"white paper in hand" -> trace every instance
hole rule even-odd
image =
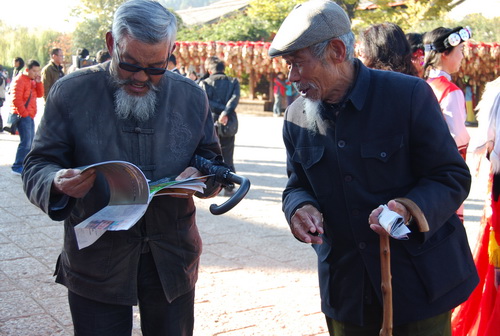
[[[390,210],[386,205],[382,205],[383,211],[379,214],[378,219],[381,226],[389,233],[391,237],[396,238],[394,239],[404,240],[408,239],[407,234],[411,232],[408,228],[404,223],[404,220],[402,216],[395,212]]]

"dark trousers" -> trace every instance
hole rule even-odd
[[[233,160],[235,141],[235,136],[230,136],[232,137],[220,137],[219,139],[221,146],[222,154],[224,161],[230,168],[232,172],[235,172],[235,169]]]
[[[194,299],[195,293],[194,289],[169,303],[166,299],[151,253],[141,254],[138,279],[138,295],[142,334],[146,336],[193,336],[194,318]],[[75,336],[130,336],[132,332],[132,306],[109,304],[88,299],[69,291],[68,296],[74,327]]]
[[[393,336],[451,336],[451,311],[450,311],[431,318],[393,327]],[[336,321],[326,316],[330,336],[378,336],[381,328],[380,320],[376,323],[368,323],[364,326],[359,326],[347,323]]]

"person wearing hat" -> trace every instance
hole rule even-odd
[[[454,212],[467,196],[471,181],[469,170],[456,149],[431,88],[420,78],[394,72],[369,69],[354,57],[354,37],[347,14],[333,1],[313,0],[296,6],[283,22],[269,49],[270,57],[282,56],[289,66],[289,80],[295,83],[301,95],[285,112],[283,134],[287,155],[288,182],[283,193],[283,209],[293,235],[302,242],[312,244],[318,256],[318,268],[322,309],[331,335],[378,335],[382,320],[382,304],[379,235],[388,235],[377,219],[385,203],[390,210],[398,213],[411,231],[405,239],[391,239],[394,335],[451,335],[450,320],[451,310],[466,299],[479,282],[464,227]],[[427,222],[431,230],[424,233],[416,229]]]
[[[452,29],[439,27],[426,34],[424,38],[425,59],[424,60],[424,77],[433,90],[437,98],[441,108],[442,114],[448,126],[450,132],[462,157],[465,161],[470,138],[465,124],[467,116],[464,94],[460,88],[451,81],[451,74],[458,72],[463,58],[463,42],[467,40],[471,37],[471,33],[470,28],[459,27]],[[456,212],[463,222],[463,205],[462,204]]]

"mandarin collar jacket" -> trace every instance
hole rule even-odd
[[[54,220],[64,220],[65,231],[64,246],[57,265],[56,281],[65,285],[70,290],[82,296],[105,303],[129,305],[137,304],[137,280],[138,264],[141,253],[149,250],[153,255],[167,299],[171,301],[193,289],[197,279],[201,242],[195,221],[195,206],[192,198],[178,198],[166,196],[154,197],[142,219],[129,230],[123,231],[107,232],[92,245],[81,250],[77,248],[73,227],[106,205],[108,198],[108,189],[98,179],[93,188],[83,199],[70,198],[64,206],[58,208],[58,198],[50,192],[54,176],[59,169],[80,167],[99,162],[113,160],[129,161],[141,168],[147,178],[154,181],[164,177],[176,176],[189,166],[191,159],[195,153],[211,160],[220,155],[220,147],[215,133],[206,95],[198,85],[189,79],[167,71],[161,81],[155,116],[143,123],[133,119],[120,119],[115,115],[114,96],[116,89],[110,82],[110,67],[109,62],[76,71],[58,80],[50,90],[44,115],[36,134],[32,150],[26,159],[23,174],[24,187],[29,200],[39,207]],[[218,187],[209,181],[205,196],[211,195]]]

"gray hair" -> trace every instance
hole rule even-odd
[[[174,45],[177,31],[177,22],[176,17],[157,1],[147,0],[131,0],[122,4],[115,12],[112,28],[112,33],[116,45],[127,37],[130,37],[141,42],[149,44],[156,44],[160,42],[168,41],[172,47]]]
[[[346,48],[346,61],[352,61],[354,58],[354,51],[355,37],[353,33],[349,32],[336,38],[330,39],[313,45],[309,47],[314,57],[323,61],[325,60],[325,52],[328,45],[332,40],[337,39],[341,40],[344,44]]]

